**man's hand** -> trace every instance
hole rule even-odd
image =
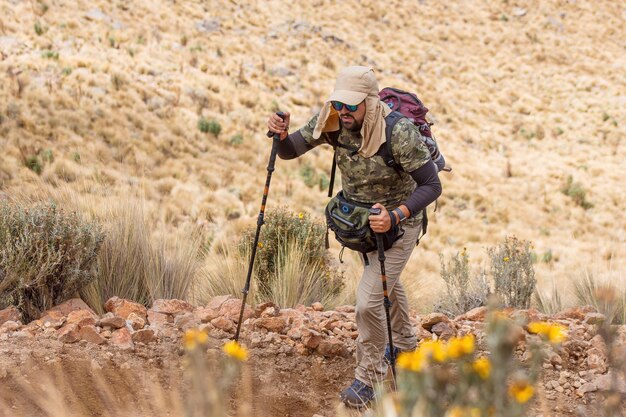
[[[269,131],[280,134],[280,139],[283,140],[288,136],[288,132],[290,120],[290,113],[284,112],[285,117],[284,122],[282,118],[274,113],[269,117],[267,123]]]
[[[384,206],[380,203],[376,203],[371,207],[380,209],[380,214],[376,215],[370,215],[369,218],[370,226],[375,233],[384,233],[388,231],[391,227],[391,220],[388,212]]]

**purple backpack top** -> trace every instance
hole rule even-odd
[[[380,100],[386,103],[393,112],[387,118],[387,154],[391,154],[391,147],[390,140],[393,127],[399,118],[406,117],[417,126],[423,138],[439,171],[443,170],[448,171],[452,169],[445,167],[445,160],[443,156],[440,152],[436,141],[433,136],[430,127],[433,125],[426,120],[426,116],[428,109],[423,103],[415,94],[391,87],[386,87],[379,92]],[[386,161],[389,166],[395,165],[392,155],[386,156]]]

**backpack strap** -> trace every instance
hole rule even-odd
[[[385,133],[385,146],[380,149],[379,153],[382,158],[387,166],[392,168],[400,175],[403,170],[400,164],[396,162],[393,155],[392,146],[392,133],[396,123],[401,119],[406,117],[398,111],[392,111],[385,119],[386,124]]]
[[[393,155],[391,137],[392,139],[392,132],[395,125],[399,120],[406,117],[399,112],[393,111],[385,118],[386,126],[385,133],[386,137],[385,146],[381,146],[379,153],[386,165],[393,168],[400,175],[403,170],[402,166],[396,162]],[[421,233],[417,240],[416,245],[419,245],[420,239],[426,234],[428,225],[427,209],[425,207],[422,211],[422,228]]]

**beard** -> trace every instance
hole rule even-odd
[[[361,130],[362,125],[363,124],[358,122],[351,116],[347,116],[345,121],[342,117],[342,126],[348,130],[353,132],[357,132]]]

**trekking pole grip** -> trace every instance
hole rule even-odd
[[[273,131],[268,130],[268,131],[266,134],[268,138],[276,137],[277,134],[280,138],[280,134],[272,132]],[[283,111],[279,111],[275,113],[284,121],[286,116]]]

